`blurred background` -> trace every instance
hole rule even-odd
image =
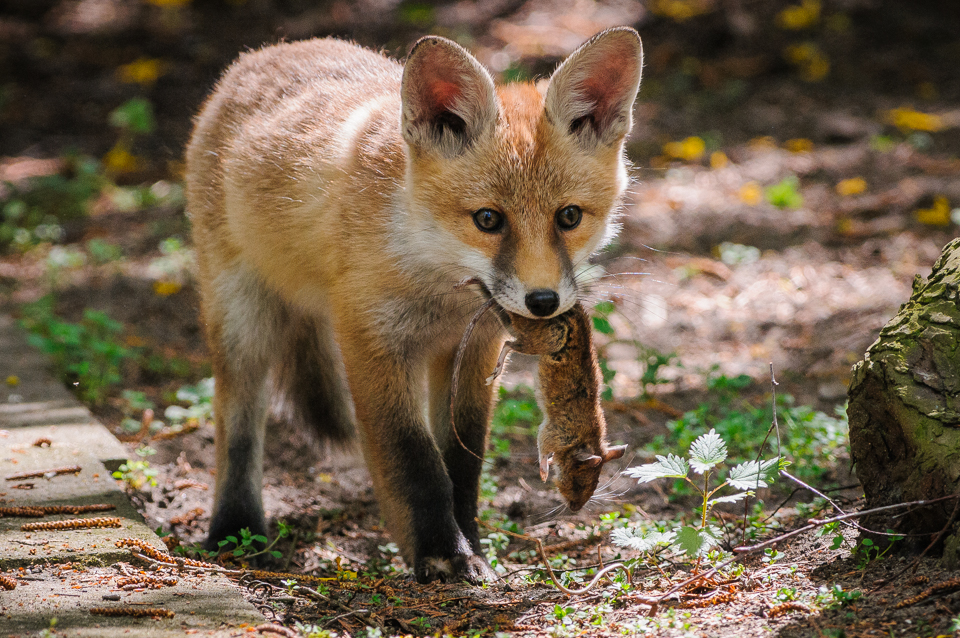
[[[620,239],[597,259],[604,270],[587,300],[594,312],[613,438],[653,450],[673,449],[713,426],[743,452],[762,439],[769,417],[769,363],[785,386],[781,405],[797,427],[795,462],[816,477],[839,481],[846,452],[844,405],[850,369],[908,296],[914,276],[925,275],[960,223],[960,4],[953,0],[507,0],[440,2],[405,0],[1,0],[0,5],[0,311],[16,315],[36,345],[53,356],[55,370],[109,427],[154,458],[130,479],[144,489],[161,479],[145,506],[159,525],[198,508],[176,528],[187,538],[199,538],[206,494],[187,498],[173,480],[211,481],[210,374],[191,271],[193,258],[182,190],[183,152],[196,111],[226,65],[240,52],[278,41],[324,36],[346,37],[400,59],[421,34],[439,34],[460,42],[504,82],[542,78],[583,41],[608,26],[633,25],[644,39],[645,71],[627,149],[633,168]],[[370,489],[342,472],[336,479],[302,447],[285,444],[270,452],[267,505],[272,514],[309,510],[342,497],[329,491],[338,480],[345,491]],[[530,432],[540,422],[529,391],[530,369],[518,360],[506,384],[494,431],[496,454],[518,460],[518,472],[533,481],[537,470]],[[519,516],[540,506],[501,493],[501,506]],[[17,378],[2,380],[3,398],[15,401]],[[297,485],[310,487],[305,497],[290,491]]]

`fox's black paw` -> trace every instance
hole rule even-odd
[[[262,517],[250,512],[233,510],[220,510],[212,518],[207,539],[203,545],[207,551],[217,551],[223,549],[219,544],[228,536],[232,536],[238,539],[241,537],[240,529],[248,529],[252,535],[260,535],[267,536],[266,525]],[[224,549],[234,549],[233,544],[227,544]],[[263,548],[257,546],[258,550]]]
[[[445,582],[456,582],[465,581],[476,585],[496,580],[497,576],[483,557],[475,554],[458,554],[451,557],[426,557],[417,561],[414,571],[417,581],[421,583],[426,583],[438,580]]]

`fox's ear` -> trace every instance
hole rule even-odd
[[[642,45],[638,33],[630,27],[617,27],[599,33],[572,53],[557,69],[550,79],[545,100],[547,113],[553,122],[578,138],[584,146],[589,147],[598,143],[609,145],[621,141],[631,129],[633,105],[640,83],[643,60]]]
[[[404,67],[401,92],[402,100],[401,129],[404,138],[413,149],[427,151],[438,151],[445,157],[457,155],[494,126],[497,116],[497,103],[493,81],[489,74],[471,54],[454,42],[441,37],[429,36],[421,39],[414,45]]]

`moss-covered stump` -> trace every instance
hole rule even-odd
[[[863,485],[868,507],[935,498],[960,492],[960,242],[959,238],[946,246],[927,281],[918,276],[914,282],[911,298],[881,331],[878,339],[868,350],[864,360],[855,365],[849,393],[849,414],[851,451],[857,475]],[[949,501],[903,513],[877,515],[864,523],[871,529],[893,528],[900,532],[936,533],[947,524],[956,502]],[[930,537],[907,537],[907,547],[926,547]],[[956,555],[944,557],[955,562]],[[958,544],[950,540],[948,548]]]

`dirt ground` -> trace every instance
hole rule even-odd
[[[538,479],[534,439],[511,434],[510,454],[489,464],[498,489],[487,504],[494,520],[514,522],[579,568],[632,556],[611,545],[599,516],[613,511],[634,521],[666,520],[689,508],[689,499],[671,498],[667,484],[638,484],[618,471],[653,459],[645,445],[667,433],[667,421],[705,401],[707,372],[754,379],[744,394],[754,406],[769,404],[769,365],[796,402],[829,413],[844,402],[851,368],[908,296],[915,275],[925,276],[960,222],[960,9],[952,2],[833,0],[811,3],[692,0],[508,0],[444,3],[267,0],[229,1],[11,0],[0,11],[0,204],[32,177],[70,168],[58,158],[71,151],[98,158],[119,187],[158,184],[165,193],[178,185],[191,117],[223,67],[241,50],[284,39],[337,34],[399,57],[424,32],[454,36],[503,77],[541,77],[583,40],[604,27],[632,23],[644,39],[646,65],[628,152],[634,167],[618,241],[597,259],[597,279],[586,301],[614,300],[613,335],[596,337],[614,375],[607,410],[611,439],[629,444],[628,458],[606,473],[605,496],[576,515],[561,511],[558,493]],[[718,636],[934,636],[951,634],[960,606],[959,585],[898,609],[897,604],[954,576],[929,559],[902,575],[912,558],[890,557],[861,566],[851,541],[833,551],[829,537],[802,536],[777,548],[783,557],[753,556],[736,582],[714,587],[732,599],[701,607],[664,606],[657,615],[610,584],[573,598],[523,578],[538,569],[532,544],[514,539],[499,555],[507,570],[504,582],[483,589],[410,583],[381,523],[368,476],[357,456],[323,447],[276,421],[268,447],[264,494],[268,517],[291,524],[295,535],[277,545],[285,557],[270,568],[324,576],[331,595],[319,604],[253,587],[249,595],[288,627],[299,621],[353,636],[369,625],[390,633]],[[142,391],[163,410],[178,387],[209,375],[195,289],[188,275],[178,275],[175,293],[158,294],[160,241],[177,236],[189,247],[189,226],[176,193],[146,206],[121,204],[109,188],[93,201],[90,215],[64,223],[60,244],[78,246],[98,237],[120,246],[124,260],[59,268],[52,282],[49,243],[23,251],[0,246],[0,304],[13,313],[55,285],[58,315],[77,321],[84,308],[101,309],[123,324],[126,341],[181,363],[178,373],[127,368],[122,389]],[[189,543],[201,540],[208,521],[213,477],[213,427],[207,423],[189,434],[150,442],[158,485],[138,493],[147,520]],[[148,98],[155,112],[156,130],[127,138],[107,123],[114,108],[135,97]],[[847,460],[841,459],[822,479],[844,509],[856,508],[859,491]],[[676,358],[659,370],[652,403],[639,400],[645,368],[632,341]],[[645,591],[662,590],[687,565],[668,563],[664,573],[640,567],[633,576]],[[94,410],[116,432],[128,412],[118,390]],[[517,357],[504,379],[507,387],[532,383],[532,361]],[[789,500],[775,516],[781,530],[802,524],[800,496]],[[772,203],[769,188],[784,182],[803,202]],[[792,598],[802,606],[771,618],[769,609]],[[771,512],[790,490],[761,494]],[[834,584],[864,595],[853,600],[829,593]],[[120,144],[136,161],[110,164]]]

